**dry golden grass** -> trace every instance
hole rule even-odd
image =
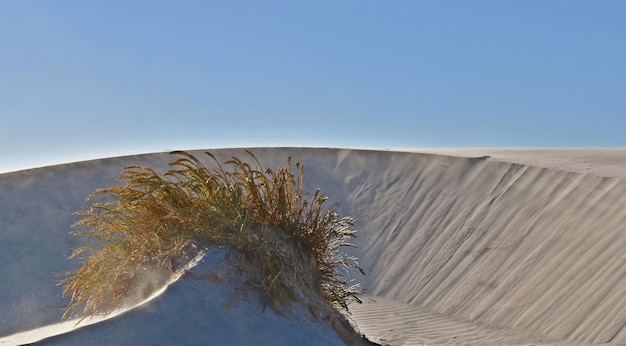
[[[263,301],[278,310],[297,296],[297,291],[308,296],[319,295],[336,309],[347,309],[349,303],[357,299],[354,295],[360,291],[359,285],[350,285],[346,272],[352,268],[360,270],[355,259],[342,254],[340,248],[351,245],[348,240],[355,236],[352,217],[339,218],[335,208],[324,209],[326,199],[317,189],[310,200],[305,199],[303,190],[304,166],[287,159],[287,165],[276,170],[264,169],[253,154],[247,151],[252,163],[233,158],[221,164],[211,153],[206,153],[213,161],[215,168],[209,168],[188,152],[173,152],[180,157],[170,164],[171,169],[161,175],[149,167],[139,166],[127,167],[119,177],[126,184],[97,190],[89,199],[104,198],[105,202],[94,203],[89,210],[76,213],[84,217],[74,225],[82,229],[72,233],[87,238],[89,245],[75,250],[71,257],[82,260],[82,266],[59,283],[65,286],[64,294],[72,298],[64,317],[106,314],[148,294],[183,268],[186,263],[204,249],[214,246],[225,246],[236,260],[234,269],[240,270],[249,284],[260,289]]]

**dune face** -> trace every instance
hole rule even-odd
[[[613,170],[604,177],[602,169],[586,169],[587,160],[576,161],[577,169],[568,169],[566,163],[534,165],[528,158],[515,164],[515,155],[472,153],[463,157],[403,152],[291,148],[252,149],[265,167],[280,167],[288,155],[304,163],[306,190],[313,192],[318,186],[331,202],[341,202],[339,213],[357,217],[357,249],[351,249],[368,275],[353,275],[367,290],[361,305],[352,305],[352,321],[373,341],[391,344],[571,344],[626,343],[626,186],[615,158],[625,167],[625,150],[586,152],[591,159],[601,157]],[[65,305],[55,274],[68,272],[78,264],[65,259],[80,243],[67,232],[76,218],[72,213],[89,207],[84,198],[99,187],[111,186],[124,166],[141,164],[164,170],[172,157],[167,154],[149,154],[63,165],[0,175],[0,276],[4,279],[0,291],[0,343],[11,334],[59,322]],[[330,329],[321,329],[296,308],[291,322],[268,312],[259,312],[253,298],[225,311],[220,307],[234,297],[229,285],[182,278],[173,284],[164,294],[141,308],[92,326],[45,341],[51,344],[115,343],[128,345],[147,340],[186,343],[216,341],[205,335],[230,343],[224,335],[245,335],[235,343],[251,344],[262,335],[246,327],[265,321],[277,329],[266,329],[268,339],[287,328],[307,337],[276,339],[281,344],[342,344],[341,339]],[[211,150],[221,160],[244,154],[241,149]],[[205,264],[196,270],[210,271],[210,265]],[[242,316],[254,318],[238,323]]]
[[[361,264],[370,270],[365,285],[372,296],[409,303],[418,310],[527,334],[536,342],[624,343],[626,337],[624,329],[626,301],[625,263],[626,199],[624,180],[617,178],[603,177],[517,164],[494,162],[488,159],[463,159],[417,155],[413,158],[390,163],[385,177],[364,177],[357,192],[348,199],[356,208],[354,214],[360,215],[361,235]],[[518,335],[513,339],[497,339],[494,344],[520,342]]]

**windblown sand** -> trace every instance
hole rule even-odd
[[[340,202],[340,213],[357,217],[358,247],[350,252],[358,256],[367,276],[353,275],[367,290],[362,304],[351,304],[351,318],[357,328],[373,341],[392,345],[457,344],[529,345],[534,344],[626,344],[626,149],[487,149],[423,150],[415,152],[285,148],[260,148],[252,150],[266,167],[275,168],[284,164],[288,155],[304,163],[307,190],[318,188],[334,202]],[[75,268],[77,263],[65,259],[81,243],[67,232],[76,218],[72,213],[90,206],[83,199],[97,188],[113,185],[123,166],[143,164],[163,170],[174,157],[161,153],[75,163],[0,175],[0,290],[0,345],[19,344],[54,334],[50,331],[37,337],[25,332],[58,323],[67,301],[55,285],[59,275]],[[112,319],[44,340],[41,344],[60,345],[113,344],[124,345],[166,343],[189,344],[342,344],[341,339],[325,321],[317,321],[296,305],[288,318],[263,310],[254,296],[243,299],[230,309],[222,308],[237,295],[237,288],[225,283],[182,278],[173,283],[164,293],[142,306]],[[234,156],[246,157],[242,149],[224,149],[212,151],[221,160]],[[209,261],[198,266],[198,271],[211,271],[215,263]]]

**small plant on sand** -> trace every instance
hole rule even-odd
[[[209,168],[188,152],[173,152],[180,157],[170,164],[171,169],[161,175],[149,167],[131,166],[122,171],[120,178],[126,184],[98,190],[88,198],[104,197],[104,202],[94,203],[89,210],[78,212],[82,217],[74,226],[83,229],[72,233],[86,238],[88,245],[75,250],[70,258],[79,258],[83,264],[59,283],[65,286],[64,294],[72,298],[64,317],[106,314],[146,296],[180,272],[190,260],[207,248],[219,246],[228,249],[248,283],[260,289],[263,301],[278,310],[300,293],[309,296],[318,295],[336,309],[347,309],[350,302],[358,300],[354,295],[360,291],[359,285],[351,285],[346,273],[352,268],[361,271],[354,259],[340,252],[340,248],[351,245],[348,241],[355,236],[352,217],[339,217],[334,208],[324,209],[326,199],[317,189],[310,199],[305,198],[303,188],[304,166],[287,159],[287,165],[276,170],[264,169],[253,154],[248,151],[252,164],[233,157],[222,165],[211,153],[205,153],[213,160],[215,168]]]

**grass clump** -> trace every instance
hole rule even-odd
[[[354,295],[360,291],[359,285],[351,285],[346,275],[350,268],[361,270],[354,259],[341,253],[340,248],[353,245],[348,241],[355,236],[353,217],[339,217],[334,208],[324,209],[327,198],[317,190],[310,199],[305,198],[303,189],[304,167],[298,162],[293,165],[290,157],[286,166],[274,170],[264,169],[252,152],[246,151],[252,163],[233,157],[222,165],[211,153],[205,152],[215,163],[215,168],[209,168],[188,152],[173,152],[180,157],[170,164],[170,169],[161,175],[149,167],[132,165],[121,172],[120,179],[126,184],[98,190],[87,198],[105,197],[105,202],[94,203],[89,210],[78,212],[83,218],[73,225],[83,229],[72,233],[86,238],[89,245],[75,250],[70,258],[79,258],[83,265],[59,283],[65,285],[64,294],[72,298],[64,317],[106,314],[147,295],[166,282],[204,249],[217,246],[229,249],[238,269],[249,284],[260,289],[263,301],[277,309],[297,297],[298,291],[310,297],[319,296],[336,309],[347,309],[350,302],[358,300]]]

